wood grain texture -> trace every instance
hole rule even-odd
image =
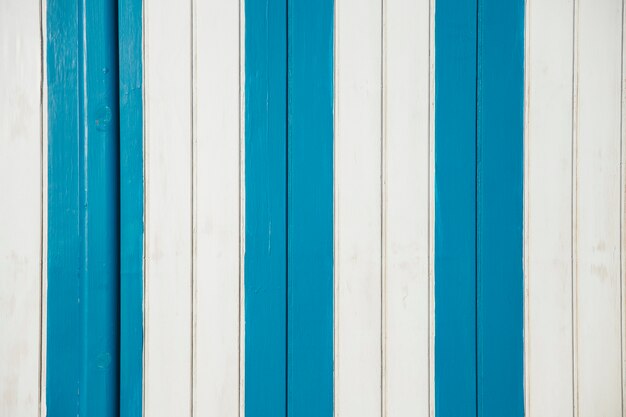
[[[333,0],[289,0],[287,6],[287,60],[287,208],[287,393],[287,414],[302,417],[331,416],[333,411],[333,43]]]
[[[526,306],[525,362],[526,368],[526,412],[529,417],[541,417],[573,415],[574,410],[573,383],[573,367],[572,284],[572,166],[573,43],[573,0],[561,0],[551,2],[527,1],[526,57],[525,194],[525,260]]]
[[[40,416],[41,307],[42,261],[42,111],[40,98],[42,83],[42,56],[40,2],[36,1],[11,1],[0,2],[0,88],[3,92],[0,96],[0,193],[2,200],[0,211],[0,405],[0,415],[23,417]]]
[[[383,161],[384,167],[384,231],[382,243],[384,254],[384,363],[383,416],[430,416],[430,247],[430,193],[431,167],[430,163],[431,71],[430,61],[431,33],[431,4],[427,1],[387,0],[384,4],[383,80],[384,90],[384,151]]]
[[[194,26],[194,67],[195,175],[194,182],[196,237],[194,256],[195,261],[194,318],[194,356],[193,415],[235,417],[239,415],[239,328],[240,184],[240,139],[239,1],[195,1]]]
[[[382,97],[382,3],[378,1],[337,0],[335,4],[335,128],[334,213],[335,307],[334,312],[335,334],[335,400],[334,415],[344,417],[378,417],[382,410],[382,339],[381,335],[382,265],[382,187],[381,181],[382,135],[381,127]]]
[[[600,1],[578,0],[576,15],[577,27],[575,81],[576,94],[575,153],[575,207],[574,238],[576,242],[575,261],[576,301],[577,389],[575,400],[579,416],[606,415],[620,415],[622,411],[621,336],[621,282],[623,278],[620,268],[621,222],[621,165],[622,11],[622,0],[604,0]]]
[[[145,161],[145,229],[144,368],[144,414],[151,416],[190,416],[192,403],[192,138],[192,19],[190,1],[172,3],[160,0],[146,0],[144,4],[144,49],[145,123],[144,127]]]

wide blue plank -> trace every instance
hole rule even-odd
[[[143,118],[142,85],[142,0],[119,0],[118,8],[119,58],[120,153],[120,395],[120,417],[142,417],[143,307]]]
[[[288,415],[295,417],[331,417],[333,413],[333,16],[334,0],[288,0],[288,264],[288,314],[287,399]]]
[[[49,166],[48,271],[47,409],[50,416],[85,415],[96,417],[117,416],[119,411],[119,184],[117,34],[117,2],[113,0],[72,2],[52,0],[47,5]]]
[[[286,45],[286,0],[247,0],[245,4],[245,168],[245,252],[244,271],[245,293],[245,408],[247,417],[286,416],[286,359],[287,281],[286,242],[287,238],[286,165],[287,127],[286,82],[287,64]]]
[[[482,417],[522,417],[524,412],[523,375],[523,125],[524,79],[524,0],[479,0],[478,23],[478,149],[478,240],[478,300],[478,415]]]
[[[435,20],[435,290],[435,410],[437,417],[455,417],[476,416],[477,407],[476,360],[476,81],[477,1],[437,0]]]

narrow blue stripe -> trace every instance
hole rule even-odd
[[[288,5],[288,356],[287,364],[288,374],[288,415],[302,417],[331,417],[333,413],[333,12],[333,0],[289,0]]]
[[[71,2],[52,0],[47,4],[49,157],[48,326],[47,357],[47,408],[49,416],[88,415],[93,417],[116,416],[119,411],[119,228],[118,74],[117,69],[117,2],[113,0]]]
[[[477,416],[476,354],[476,83],[477,1],[437,0],[435,19],[435,354],[435,410],[437,417],[454,417]]]
[[[286,225],[286,156],[287,134],[286,75],[287,69],[286,40],[286,0],[246,0],[245,5],[245,194],[245,264],[245,408],[247,417],[286,416],[286,304],[287,300],[286,253],[287,230]]]
[[[479,0],[478,25],[479,42],[478,47],[478,263],[478,415],[482,417],[520,417],[524,415],[523,374],[523,117],[524,87],[524,0]]]
[[[142,417],[143,294],[143,116],[142,93],[142,0],[118,0],[119,42],[120,158],[120,328],[120,417]]]

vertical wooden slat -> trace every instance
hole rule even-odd
[[[575,228],[573,232],[577,247],[575,263],[577,322],[577,391],[575,399],[580,416],[620,415],[622,411],[621,340],[621,273],[620,268],[621,188],[621,104],[622,0],[578,0],[577,27],[578,42],[575,46],[577,51],[577,107],[575,177]]]
[[[430,85],[431,10],[429,1],[386,0],[384,4],[384,116],[384,193],[383,197],[384,213],[384,323],[384,416],[428,416],[430,412],[430,305],[429,301],[430,219]]]
[[[40,17],[40,4],[38,0],[25,1],[3,1],[0,5],[0,88],[3,92],[0,96],[0,193],[2,197],[0,221],[0,405],[0,416],[34,417],[39,415],[40,387],[40,333],[42,222],[42,152],[41,143],[42,137],[40,91],[42,79]]]
[[[526,311],[525,357],[526,371],[526,412],[529,417],[543,417],[573,415],[573,398],[572,267],[572,178],[573,31],[573,0],[560,0],[551,2],[527,1],[526,57],[525,192],[525,255]]]
[[[194,194],[196,198],[195,296],[194,313],[194,361],[193,416],[212,416],[235,417],[239,412],[239,284],[240,159],[239,150],[240,113],[239,57],[239,1],[210,0],[196,2],[194,20],[195,94],[196,162]]]
[[[145,271],[144,326],[144,414],[151,416],[190,416],[192,400],[191,384],[192,322],[192,113],[191,1],[169,2],[157,0],[146,0],[144,4],[144,54],[145,120],[144,124],[145,162]]]
[[[382,293],[381,282],[382,234],[381,141],[382,83],[382,1],[337,0],[335,4],[335,126],[334,216],[335,306],[334,312],[335,334],[335,415],[343,417],[369,417],[380,416],[382,409],[381,389],[382,375],[381,305]]]

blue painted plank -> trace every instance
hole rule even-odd
[[[435,351],[435,410],[437,417],[453,417],[476,416],[477,408],[476,359],[476,81],[477,1],[438,0],[436,5],[435,24]]]
[[[479,42],[478,47],[478,198],[477,247],[478,277],[478,415],[482,417],[495,417],[500,416],[521,417],[524,413],[523,376],[523,122],[524,84],[524,0],[479,0],[478,25]]]
[[[287,399],[289,416],[331,417],[333,413],[333,16],[334,0],[289,0],[288,5],[288,307]]]
[[[143,307],[143,140],[142,67],[142,0],[119,0],[118,8],[119,56],[120,159],[120,417],[142,417]]]
[[[286,416],[286,329],[287,311],[286,242],[287,238],[286,221],[286,160],[287,132],[286,75],[287,67],[286,44],[286,0],[247,0],[245,4],[245,186],[245,258],[244,263],[245,309],[245,408],[247,417]]]
[[[117,4],[115,0],[67,2],[52,0],[47,4],[49,101],[49,213],[48,278],[47,407],[49,416],[86,415],[97,417],[116,416],[119,411],[119,351],[119,187],[117,33]]]

